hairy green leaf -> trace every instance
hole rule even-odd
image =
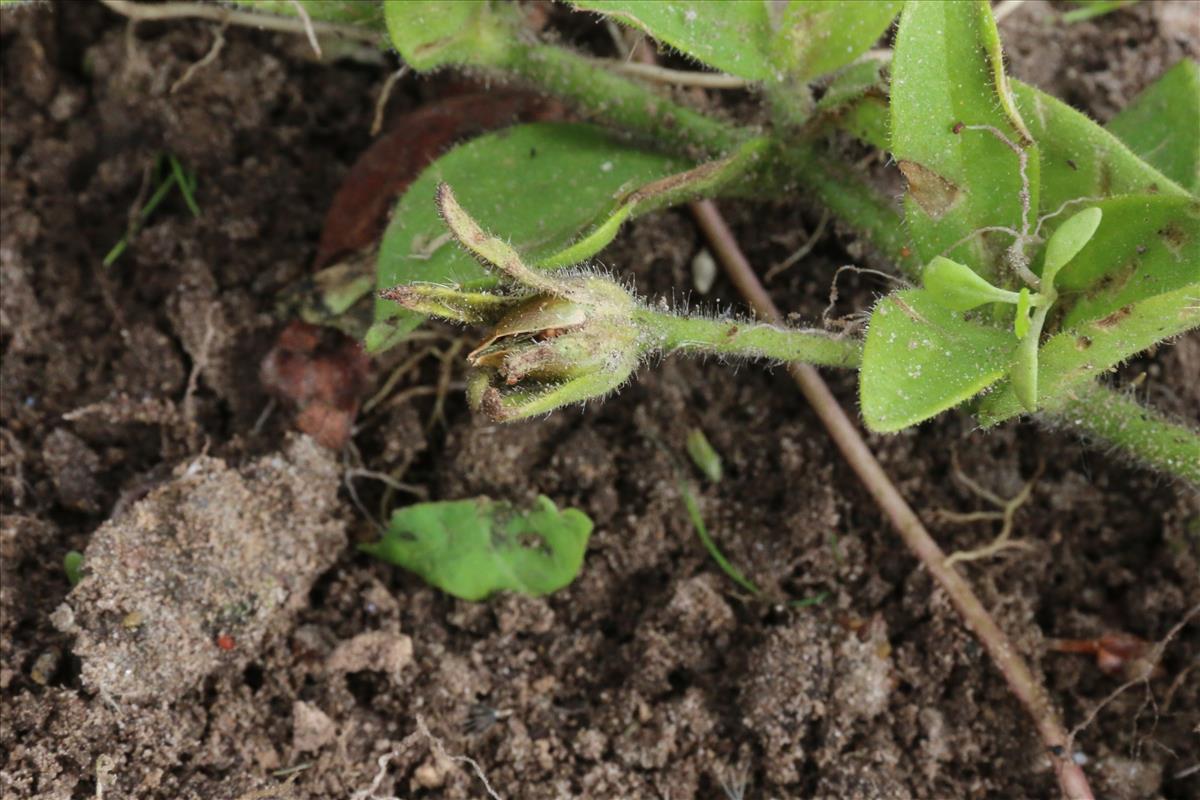
[[[843,0],[794,0],[783,7],[781,24],[772,47],[774,65],[795,80],[807,81],[845,66],[870,48],[888,28],[900,10],[902,3],[883,0],[870,0],[848,3]]]
[[[452,595],[467,600],[480,600],[497,591],[508,590],[531,596],[544,595],[567,586],[578,574],[593,526],[591,520],[577,508],[559,511],[549,499],[541,495],[532,509],[517,511],[510,504],[486,499],[420,503],[395,511],[381,541],[360,546],[365,552],[419,574],[427,582]]]
[[[392,42],[406,63],[416,70],[424,71],[455,64],[479,64],[502,65],[507,57],[511,37],[518,35],[517,12],[507,4],[496,4],[483,0],[457,0],[451,3],[440,0],[384,0],[384,11],[387,30]]]
[[[1040,150],[1040,213],[1044,215],[1059,210],[1065,203],[1082,198],[1098,199],[1125,194],[1161,193],[1185,196],[1188,191],[1139,158],[1115,136],[1087,117],[1064,103],[1032,87],[1013,80],[1013,91],[1018,108]]]
[[[1041,347],[1038,359],[1038,405],[1053,410],[1070,400],[1073,390],[1149,347],[1200,325],[1200,279],[1174,291],[1163,293],[1123,307],[1103,318],[1083,323],[1049,338]],[[995,424],[1019,414],[1024,407],[1009,381],[979,402],[978,417],[987,425]]]
[[[750,80],[763,80],[774,76],[777,70],[770,59],[773,36],[768,4],[764,2],[705,2],[701,0],[673,0],[669,3],[658,0],[575,0],[574,5],[578,8],[600,13],[630,27],[638,29],[710,67]]]
[[[1200,206],[1189,198],[1158,195],[1136,195],[1108,199],[1095,204],[1103,213],[1105,220],[1088,243],[1054,279],[1060,294],[1060,303],[1066,310],[1062,325],[1069,328],[1084,322],[1102,318],[1124,307],[1159,294],[1175,290],[1200,279]]]
[[[903,10],[892,68],[892,152],[908,182],[904,216],[919,257],[925,261],[942,254],[967,264],[989,280],[997,279],[1004,251],[1013,238],[1001,232],[981,232],[981,228],[1002,227],[1019,231],[1032,222],[1032,213],[1038,206],[1039,169],[1038,152],[1011,97],[1003,70],[998,35],[987,2],[911,2]],[[1022,156],[1029,160],[1025,169],[1030,191],[1030,215],[1023,213],[1021,167]]]
[[[804,82],[848,64],[868,49],[888,27],[902,4],[893,0],[863,0],[850,4],[836,0],[811,0],[778,4],[763,2],[707,2],[703,0],[575,0],[574,6],[603,14],[619,22],[642,31],[709,66],[751,80],[782,79],[785,75]]]
[[[1191,192],[1200,194],[1200,65],[1188,58],[1184,58],[1138,96],[1119,114],[1108,123],[1107,128],[1144,160]]]
[[[913,425],[967,400],[1001,378],[1011,363],[1016,342],[1011,331],[964,320],[963,314],[940,305],[926,290],[906,290],[888,296],[877,304],[872,314],[864,349],[860,383],[862,413],[869,428],[878,432],[892,432]]]
[[[504,231],[511,244],[532,262],[561,251],[592,224],[610,217],[628,191],[686,168],[687,163],[671,157],[636,149],[587,124],[536,123],[514,127],[463,143],[433,163],[403,194],[383,239],[378,262],[378,285],[381,289],[416,282],[463,284],[475,289],[495,284],[473,258],[454,244],[434,205],[434,192],[440,182],[452,183],[458,196],[485,229]],[[367,336],[367,348],[377,352],[395,344],[424,318],[381,299],[376,306],[376,323]]]

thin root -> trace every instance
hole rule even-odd
[[[174,94],[191,80],[197,72],[215,61],[225,45],[224,31],[228,24],[227,22],[214,28],[214,38],[209,50],[200,60],[190,65],[181,76],[169,89],[169,94]]]
[[[942,520],[959,523],[1002,520],[1001,532],[989,544],[976,549],[954,552],[944,560],[946,565],[989,558],[1005,550],[1016,549],[1030,550],[1034,545],[1027,541],[1011,539],[1016,512],[1028,501],[1035,485],[1044,471],[1044,462],[1040,462],[1033,476],[1015,496],[1006,500],[983,487],[964,473],[958,462],[957,451],[952,451],[952,465],[954,477],[975,494],[1002,510],[995,512],[978,512],[962,513],[945,510],[939,510],[934,513]]]
[[[823,208],[818,224],[811,235],[807,237],[803,245],[783,261],[771,267],[763,277],[763,281],[767,283],[771,282],[773,278],[809,255],[824,235],[830,216],[828,208]]]

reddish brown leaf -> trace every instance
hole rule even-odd
[[[402,116],[360,156],[341,184],[327,213],[314,265],[319,270],[342,254],[368,247],[380,236],[389,210],[397,198],[427,165],[453,144],[463,139],[518,122],[560,119],[565,113],[563,107],[555,101],[526,92],[512,91],[489,91],[443,98]]]
[[[336,330],[294,321],[279,334],[276,344],[263,360],[260,369],[260,378],[266,390],[297,408],[296,426],[325,446],[339,450],[348,438],[363,395],[369,385],[370,361],[358,343]]]

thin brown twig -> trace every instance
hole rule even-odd
[[[1045,690],[965,580],[953,567],[945,564],[945,555],[903,498],[816,370],[807,364],[792,364],[787,368],[845,458],[909,548],[948,595],[967,627],[976,635],[1035,724],[1038,733],[1053,760],[1060,788],[1067,800],[1095,800],[1081,767],[1072,760],[1069,748],[1070,741]],[[778,323],[783,317],[762,286],[715,204],[708,200],[691,203],[692,211],[731,280],[760,317]]]

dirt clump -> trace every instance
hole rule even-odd
[[[176,468],[174,477],[95,531],[84,554],[84,576],[52,618],[61,631],[75,635],[71,650],[82,659],[82,684],[105,697],[130,701],[169,701],[196,687],[206,675],[221,667],[236,668],[254,656],[270,631],[288,628],[289,615],[305,605],[312,581],[330,565],[345,542],[343,524],[335,519],[338,472],[330,455],[308,438],[295,438],[283,453],[264,457],[239,471],[204,455]]]

